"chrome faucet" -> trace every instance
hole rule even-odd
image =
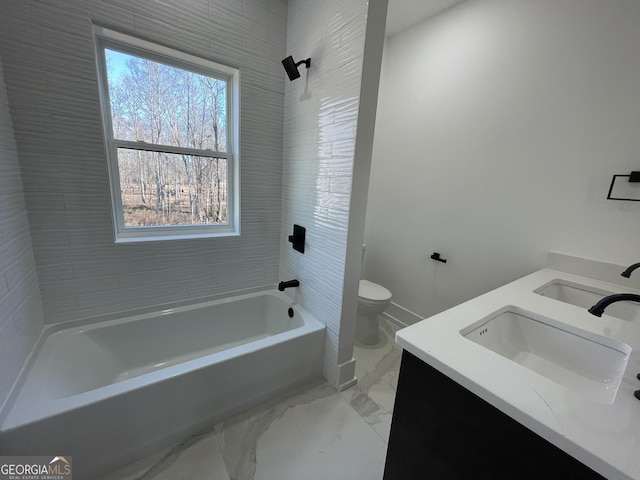
[[[605,297],[598,301],[595,305],[588,309],[588,312],[596,316],[601,317],[607,307],[613,303],[621,301],[631,301],[640,302],[640,295],[627,293],[620,294],[613,294]]]
[[[301,284],[300,283],[297,279],[293,279],[293,280],[279,282],[278,287],[278,291],[283,291],[287,288],[293,287],[297,287]]]
[[[622,274],[621,272],[621,276],[628,278],[630,278],[631,274],[635,269],[640,268],[640,263],[636,263],[629,266]]]

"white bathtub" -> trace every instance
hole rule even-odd
[[[98,322],[54,326],[44,332],[20,382],[12,403],[2,415],[0,431],[0,455],[69,455],[73,457],[75,479],[92,478],[252,406],[302,382],[321,375],[324,344],[324,326],[296,305],[292,318],[288,316],[289,298],[277,292],[260,292],[231,298],[184,306],[117,319],[107,317]]]

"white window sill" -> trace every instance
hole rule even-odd
[[[163,241],[186,240],[190,240],[204,238],[214,238],[240,236],[240,232],[221,232],[217,233],[189,234],[161,235],[156,236],[152,235],[146,236],[118,237],[114,240],[116,244],[136,243]]]

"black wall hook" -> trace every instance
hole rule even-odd
[[[442,258],[441,259],[440,253],[434,252],[431,256],[430,258],[439,262],[446,263],[447,263],[447,260]]]

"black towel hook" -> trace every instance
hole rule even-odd
[[[439,262],[446,263],[447,263],[447,260],[442,258],[441,259],[440,253],[436,252],[434,252],[431,256],[430,258]]]

